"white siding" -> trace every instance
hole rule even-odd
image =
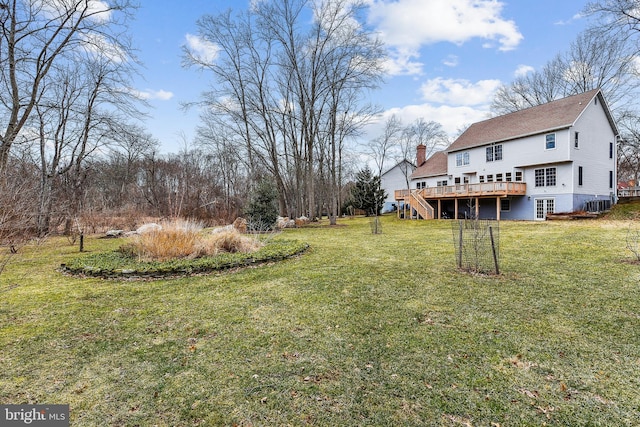
[[[573,192],[571,188],[573,167],[570,163],[563,163],[559,164],[550,164],[534,167],[526,168],[524,174],[524,180],[527,184],[527,195],[547,195],[570,194]],[[549,168],[556,168],[556,186],[547,186],[535,187],[535,169],[546,169]]]
[[[574,163],[573,175],[574,179],[574,193],[592,195],[607,195],[615,190],[616,182],[616,136],[608,124],[606,116],[599,99],[597,106],[593,101],[577,121],[572,131],[570,156]],[[574,131],[579,131],[579,148],[575,149],[573,145],[573,135]],[[583,186],[578,185],[578,166],[583,166]],[[613,184],[614,188],[609,187],[609,171],[613,171],[614,180]],[[613,158],[609,158],[609,148],[611,142],[613,146]]]
[[[492,176],[492,181],[497,181],[497,175],[501,174],[502,181],[506,180],[506,174],[511,172],[511,180],[516,182],[516,172],[522,172],[522,177],[527,189],[525,196],[512,198],[512,209],[507,215],[514,219],[532,219],[535,212],[535,199],[554,200],[555,212],[562,212],[583,209],[585,201],[596,199],[607,199],[615,191],[617,174],[616,165],[617,153],[615,129],[611,126],[600,98],[596,97],[585,108],[574,124],[567,128],[550,131],[543,131],[538,134],[495,144],[502,146],[502,159],[487,161],[487,145],[449,153],[447,159],[448,175],[417,179],[411,182],[411,189],[423,183],[428,187],[435,187],[439,181],[447,180],[449,185],[453,185],[457,177],[462,184],[467,177],[469,183],[478,183],[483,176],[483,182],[488,182],[488,176]],[[555,185],[544,185],[536,187],[535,172],[537,168],[545,170],[555,167],[556,177]],[[457,166],[457,157],[458,153],[468,153],[469,164]],[[551,133],[555,134],[555,148],[546,149],[546,136]],[[574,145],[576,132],[578,132],[578,148]],[[579,182],[579,171],[582,167],[582,186]],[[613,149],[610,154],[610,143]],[[610,175],[614,175],[611,183]]]
[[[450,153],[448,157],[449,172],[453,177],[451,184],[457,176],[462,182],[465,175],[469,177],[471,183],[479,183],[479,177],[483,176],[486,182],[488,175],[492,175],[495,181],[497,174],[504,174],[511,172],[514,181],[516,171],[523,171],[523,179],[527,186],[527,195],[564,194],[584,195],[591,197],[607,197],[614,189],[609,187],[610,181],[610,171],[613,172],[615,189],[616,166],[615,135],[608,121],[599,99],[597,104],[592,101],[573,127],[539,134],[501,143],[502,147],[502,160],[486,161],[486,146],[476,147],[468,150],[470,161],[468,165],[456,166],[456,153]],[[555,186],[535,187],[535,169],[555,167],[557,173]],[[546,136],[549,132],[555,134],[555,149],[546,149]],[[583,184],[579,186],[578,175],[580,165],[583,169]],[[576,150],[574,144],[576,130],[579,134],[579,146]],[[613,158],[609,157],[610,143],[613,143]]]
[[[424,187],[435,187],[439,184],[437,183],[442,181],[447,180],[449,185],[453,184],[453,181],[448,181],[448,175],[441,175],[439,176],[435,176],[415,179],[411,181],[411,188],[414,189],[418,188],[418,184],[424,183]]]
[[[395,202],[395,190],[407,189],[407,177],[413,172],[414,168],[409,162],[401,162],[388,171],[382,174],[381,179],[381,186],[386,192],[387,196],[384,202]]]

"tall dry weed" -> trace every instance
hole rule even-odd
[[[200,224],[187,221],[175,221],[168,223],[163,223],[161,229],[151,231],[134,237],[131,243],[122,247],[122,251],[146,261],[168,261],[173,259],[194,258],[213,255],[223,252],[237,253],[236,252],[248,253],[259,249],[262,245],[258,239],[243,235],[234,229],[218,233],[204,235]]]

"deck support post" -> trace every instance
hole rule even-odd
[[[458,219],[458,200],[456,197],[454,200],[454,219]]]
[[[475,219],[479,219],[479,199],[477,196],[475,199]]]
[[[496,217],[498,221],[500,221],[501,205],[501,198],[499,195],[496,199]]]

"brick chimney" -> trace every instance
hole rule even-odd
[[[426,146],[423,144],[421,144],[417,146],[416,151],[416,155],[417,165],[418,167],[422,165],[426,160]]]

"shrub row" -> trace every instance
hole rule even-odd
[[[67,263],[61,264],[60,271],[67,274],[82,276],[109,278],[159,278],[207,273],[223,270],[282,260],[302,253],[308,249],[309,245],[302,242],[291,240],[272,240],[257,251],[252,253],[223,253],[213,256],[190,259],[178,259],[164,262],[144,261],[139,261],[135,258],[120,251],[91,254],[73,259]]]

